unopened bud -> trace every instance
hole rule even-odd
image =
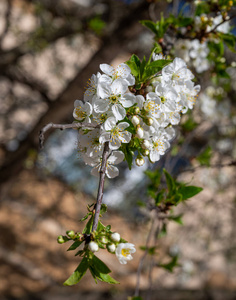
[[[107,237],[103,236],[102,236],[100,240],[103,244],[107,244],[108,242],[108,241]]]
[[[143,150],[142,154],[145,156],[148,156],[149,155],[149,151],[150,150],[147,149]]]
[[[137,106],[134,110],[134,113],[137,114],[140,112],[140,108],[138,107]]]
[[[116,248],[115,244],[109,244],[107,247],[108,251],[112,253],[114,253],[116,249]]]
[[[150,142],[147,140],[143,140],[142,147],[144,149],[149,149],[150,147]]]
[[[137,157],[135,161],[137,166],[142,166],[145,162],[143,158],[144,157],[139,156],[141,157]]]
[[[137,127],[136,136],[141,139],[142,139],[144,134],[143,128],[139,126]]]
[[[99,249],[99,247],[97,243],[93,241],[92,241],[88,244],[88,248],[92,253],[93,251],[93,253],[98,251]]]
[[[111,241],[112,240],[115,242],[119,242],[120,240],[120,234],[116,232],[115,232],[113,233],[112,233],[110,237],[111,237]]]
[[[68,231],[66,231],[66,233],[69,237],[73,239],[75,236],[75,232],[72,230]]]
[[[147,121],[147,125],[151,126],[153,123],[154,122],[152,118],[148,118]]]
[[[62,235],[60,235],[59,237],[58,235],[57,242],[60,244],[62,244],[66,242],[66,241]]]
[[[131,121],[134,126],[137,126],[140,122],[138,116],[134,115],[131,120]]]

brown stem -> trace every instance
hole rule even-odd
[[[64,130],[64,129],[68,129],[73,128],[73,129],[84,128],[97,128],[101,126],[98,124],[82,123],[84,124],[79,123],[65,124],[59,124],[49,123],[40,130],[39,135],[39,146],[41,150],[43,148],[44,138],[45,140],[44,136],[45,132],[52,128]]]
[[[105,176],[107,161],[109,153],[109,142],[105,142],[104,147],[102,158],[102,162],[100,172],[100,177],[98,190],[96,206],[95,211],[94,219],[92,229],[92,231],[96,231],[97,229],[99,218],[102,201],[103,195],[104,186]]]

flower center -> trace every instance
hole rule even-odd
[[[127,255],[130,255],[130,250],[132,249],[122,249],[121,254],[125,257],[127,257]]]
[[[118,97],[115,95],[113,95],[109,97],[110,101],[114,104],[118,102]]]
[[[76,108],[76,114],[80,119],[81,117],[81,119],[86,117],[86,112],[82,111],[81,108],[80,106],[80,108]]]
[[[166,101],[165,97],[163,96],[160,97],[162,103],[165,103]]]
[[[111,130],[111,135],[114,136],[119,135],[119,129],[116,127]]]

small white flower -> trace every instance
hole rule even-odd
[[[92,253],[93,251],[93,253],[98,251],[99,249],[99,247],[97,243],[93,241],[92,241],[88,244],[88,248]]]
[[[80,100],[76,100],[74,103],[74,107],[75,107],[73,112],[73,116],[76,120],[85,122],[87,123],[91,123],[90,116],[92,113],[92,105],[88,102],[84,103],[81,101]]]
[[[127,261],[129,261],[133,259],[133,258],[131,254],[136,252],[135,245],[134,245],[130,243],[121,243],[117,246],[116,251],[116,255],[118,259],[121,264],[127,264]]]
[[[120,240],[120,234],[116,232],[115,232],[111,234],[111,239],[115,242],[119,242]]]
[[[103,127],[104,131],[101,135],[99,139],[100,143],[104,143],[108,141],[109,141],[109,147],[111,150],[115,150],[121,147],[121,143],[129,143],[131,139],[132,135],[131,133],[125,130],[126,128],[130,126],[128,122],[122,122],[117,125],[116,124],[116,120],[114,117],[110,117],[105,122]]]
[[[116,249],[116,248],[115,244],[111,244],[107,246],[108,251],[112,253],[114,253]]]
[[[100,68],[104,73],[112,78],[112,80],[114,80],[118,78],[122,78],[123,79],[127,82],[129,86],[132,85],[134,85],[135,81],[135,79],[133,75],[131,74],[131,70],[127,64],[121,63],[115,70],[114,67],[113,67],[107,64],[100,64]]]

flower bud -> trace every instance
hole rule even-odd
[[[134,113],[137,114],[140,112],[140,108],[138,107],[137,106],[134,110]]]
[[[114,253],[116,249],[116,248],[115,244],[109,244],[107,247],[108,251],[112,253]]]
[[[137,127],[136,136],[141,139],[142,139],[144,134],[143,129],[143,128],[139,126]]]
[[[150,142],[147,140],[143,140],[142,147],[144,149],[149,149],[150,147]]]
[[[72,230],[68,231],[66,231],[66,233],[69,237],[73,239],[75,236],[75,232]]]
[[[88,244],[88,248],[92,253],[93,251],[93,253],[98,251],[99,249],[99,247],[97,243],[93,241],[92,241]]]
[[[60,244],[62,244],[66,242],[66,241],[62,235],[60,235],[59,237],[58,235],[57,242]]]
[[[119,242],[120,240],[120,234],[116,232],[115,232],[113,233],[112,233],[110,237],[111,237],[111,241],[112,240],[115,242]]]
[[[147,121],[147,125],[151,126],[153,123],[154,122],[152,118],[148,118]]]
[[[138,116],[134,115],[131,120],[131,121],[134,126],[137,126],[140,122]]]
[[[138,157],[137,157],[135,161],[137,166],[142,166],[145,162],[142,156]]]
[[[106,244],[108,243],[108,241],[107,237],[103,236],[100,238],[101,243]]]
[[[149,150],[148,149],[144,149],[142,153],[144,156],[148,156],[149,154]]]

